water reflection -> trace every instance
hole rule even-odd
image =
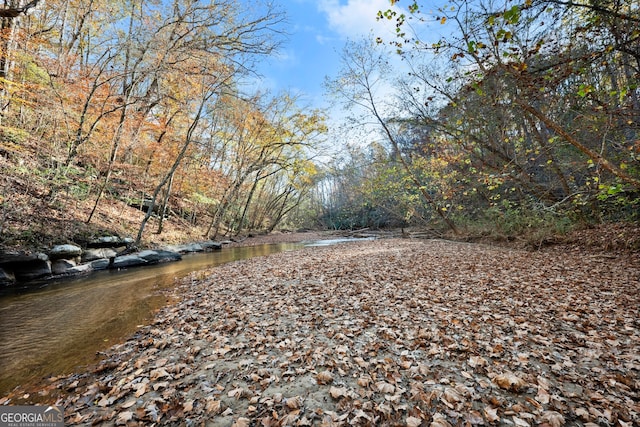
[[[0,395],[4,394],[17,385],[42,378],[49,375],[58,375],[70,371],[76,366],[96,361],[96,352],[107,348],[131,334],[141,325],[147,323],[153,316],[154,311],[166,303],[166,297],[161,295],[157,290],[173,286],[176,278],[183,277],[193,271],[237,260],[300,248],[305,245],[301,243],[282,244],[235,248],[227,248],[217,252],[188,255],[178,262],[120,271],[103,271],[87,277],[51,284],[35,292],[0,297]]]

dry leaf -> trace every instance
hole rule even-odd
[[[289,408],[290,409],[297,409],[301,407],[302,403],[302,398],[299,396],[295,396],[290,398],[285,399],[285,406]]]
[[[411,416],[410,416],[406,418],[406,426],[409,427],[420,427],[422,423],[422,420],[419,418]]]
[[[488,406],[486,407],[485,407],[483,411],[487,420],[490,422],[495,422],[499,420],[500,418],[497,414],[498,408]]]
[[[511,372],[506,372],[508,373],[498,375],[493,378],[493,382],[503,389],[513,391],[518,391],[525,387],[527,384],[526,382]]]
[[[546,411],[542,414],[541,421],[547,423],[552,427],[560,427],[565,425],[565,420],[562,414],[555,411]]]
[[[241,417],[240,416],[232,425],[232,427],[249,427],[251,422],[251,420],[247,418]]]
[[[540,386],[539,385],[537,395],[535,396],[535,400],[542,404],[547,405],[550,401],[550,396],[546,390]]]
[[[478,356],[471,356],[469,359],[468,364],[473,368],[486,366],[488,362],[487,361],[484,357]]]
[[[227,394],[230,397],[235,397],[236,399],[240,399],[250,394],[251,393],[242,388],[237,388],[229,391]]]
[[[439,413],[435,413],[433,416],[432,423],[431,421],[430,427],[452,427],[450,423],[447,421],[445,416]]]
[[[137,403],[137,399],[133,398],[131,398],[122,404],[121,407],[123,409],[127,409],[131,407]]]
[[[151,371],[150,373],[149,380],[154,381],[161,378],[170,376],[168,372],[167,372],[165,368],[159,368]]]
[[[133,412],[127,411],[118,414],[118,416],[116,420],[116,425],[126,425],[129,420],[130,422],[133,418]]]
[[[339,398],[347,395],[347,389],[343,387],[339,388],[332,386],[329,391],[330,395],[335,399],[339,399]]]
[[[371,382],[371,378],[369,377],[359,377],[357,381],[357,384],[361,387],[368,387]]]
[[[513,416],[512,418],[515,425],[515,426],[520,427],[531,427],[529,423],[528,423],[524,420],[516,416]]]
[[[333,376],[331,372],[329,371],[325,371],[321,372],[316,375],[316,379],[317,383],[322,385],[329,384],[334,381],[333,380]]]
[[[205,412],[208,414],[212,415],[216,415],[220,413],[221,411],[221,401],[215,399],[211,397],[206,398],[205,408]]]
[[[393,385],[383,381],[382,381],[375,383],[377,390],[381,393],[393,393],[395,389]]]

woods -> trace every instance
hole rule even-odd
[[[640,188],[639,92],[640,62],[639,4],[635,2],[560,2],[555,1],[453,2],[442,4],[435,10],[420,2],[403,2],[410,12],[401,15],[394,8],[379,12],[379,19],[396,22],[396,37],[358,41],[345,48],[343,73],[329,81],[328,88],[349,111],[357,124],[376,122],[367,128],[378,135],[375,145],[352,144],[352,156],[336,167],[343,172],[358,168],[362,175],[332,194],[331,212],[326,212],[326,222],[341,227],[333,218],[348,217],[354,226],[403,225],[413,221],[424,225],[439,222],[454,230],[457,224],[466,230],[491,229],[515,235],[545,226],[559,232],[570,224],[638,220]],[[399,181],[390,189],[389,177]]]
[[[269,1],[245,7],[234,2],[59,0],[6,2],[2,11],[0,163],[2,181],[0,235],[11,244],[33,244],[51,225],[35,233],[28,217],[106,228],[115,205],[136,207],[145,213],[126,229],[140,243],[166,230],[167,222],[193,228],[207,238],[298,228],[422,227],[453,235],[514,235],[563,233],[574,227],[607,222],[637,222],[640,209],[640,60],[639,5],[637,1],[575,3],[552,0],[449,2],[429,8],[421,2],[390,1],[390,9],[378,11],[380,26],[367,39],[347,41],[341,54],[342,70],[326,79],[326,93],[342,110],[309,108],[298,92],[265,93],[253,88],[259,62],[277,55],[286,42],[289,23],[283,10]],[[395,35],[382,32],[382,21],[394,23]]]
[[[156,223],[153,232],[162,233],[164,217],[200,226],[217,236],[221,229],[229,236],[248,229],[261,230],[275,229],[312,183],[314,167],[307,161],[325,130],[322,112],[300,107],[294,95],[261,93],[251,88],[251,80],[256,78],[256,63],[276,52],[285,38],[284,12],[269,2],[255,2],[248,8],[234,2],[65,0],[61,1],[17,3],[5,9],[2,56],[5,72],[2,78],[0,144],[3,182],[1,232],[18,241],[31,232],[19,223],[40,210],[53,211],[63,219],[91,223],[109,214],[100,210],[105,200],[136,206],[148,212],[139,224],[137,243],[143,239],[149,219]]]

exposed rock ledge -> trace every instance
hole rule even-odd
[[[90,273],[94,271],[109,269],[117,269],[177,261],[182,260],[182,254],[218,250],[222,249],[222,242],[208,241],[179,245],[168,246],[153,250],[145,250],[138,252],[130,252],[130,246],[134,239],[113,236],[105,236],[88,243],[86,249],[74,244],[57,245],[46,252],[9,251],[0,253],[0,287],[8,287],[18,285],[27,285],[31,282],[54,278],[58,278]]]

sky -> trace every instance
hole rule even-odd
[[[276,57],[262,65],[260,72],[263,76],[260,84],[261,88],[275,94],[285,91],[302,94],[302,103],[318,108],[326,106],[323,84],[326,76],[331,78],[336,77],[340,69],[340,55],[343,47],[348,40],[359,40],[374,28],[376,35],[391,35],[393,24],[389,22],[380,23],[376,19],[377,11],[390,9],[389,0],[279,0],[280,5],[286,10],[289,24],[287,28],[289,35],[287,40]]]

